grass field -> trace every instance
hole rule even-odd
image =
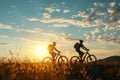
[[[63,65],[61,65],[57,64],[53,65],[50,63],[45,63],[47,64],[40,62],[33,62],[29,61],[17,62],[13,62],[9,60],[8,62],[1,62],[0,65],[0,80],[120,80],[120,63],[118,62],[96,62],[95,64],[91,63],[87,64],[86,63],[82,64],[78,63],[74,64],[67,63]]]

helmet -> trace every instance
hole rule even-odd
[[[82,43],[84,41],[82,40],[78,40]]]

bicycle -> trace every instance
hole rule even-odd
[[[64,64],[68,62],[68,58],[67,57],[60,54],[60,52],[58,53],[57,54],[54,59],[53,61],[53,58],[49,57],[47,57],[43,58],[43,63],[53,63],[57,62],[59,64]]]
[[[88,52],[83,52],[85,53],[82,58],[82,60],[80,56],[73,56],[70,58],[70,62],[71,64],[79,62],[86,62],[84,61],[88,62],[86,63],[93,62],[97,61],[97,59],[95,55],[91,54],[87,51]]]

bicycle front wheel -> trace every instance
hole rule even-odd
[[[87,62],[90,63],[88,62],[93,62],[97,61],[97,59],[95,55],[89,55],[87,58]]]
[[[58,59],[58,64],[63,64],[68,63],[68,58],[65,56],[60,56]]]
[[[73,56],[72,58],[71,56],[70,62],[71,64],[78,63],[80,60],[78,56]]]

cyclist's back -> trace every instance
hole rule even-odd
[[[55,46],[56,46],[56,42],[53,42],[53,44],[49,44],[48,47],[48,51],[52,57],[54,59],[57,53],[55,51],[59,52],[61,51],[57,50]]]
[[[83,40],[80,40],[80,43],[78,43],[76,48],[75,49],[79,54],[81,58],[83,58],[81,57],[85,54],[81,51],[81,48],[87,51],[90,50],[86,48],[83,44]]]
[[[48,50],[49,52],[53,52],[54,50],[54,45],[50,44],[48,46]]]

